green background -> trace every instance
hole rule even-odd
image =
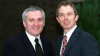
[[[85,1],[81,4],[77,4],[77,8],[79,13],[79,17],[78,26],[83,30],[91,34],[97,39],[99,46],[99,50],[100,51],[100,5],[100,0],[83,0]],[[100,52],[99,55],[100,56]]]

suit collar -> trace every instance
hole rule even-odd
[[[67,43],[68,42],[72,34],[75,30],[77,27],[77,25],[75,25],[75,27],[69,31],[69,32],[65,34],[65,31],[64,33],[64,37],[66,34],[67,38],[66,41],[67,39]]]
[[[27,36],[31,42],[32,44],[34,42],[35,38],[39,38],[38,39],[41,43],[40,37],[40,33],[38,37],[35,37],[30,34],[26,31],[25,32]]]
[[[57,46],[55,51],[57,52],[56,56],[60,56],[61,44],[62,46],[63,35],[58,38],[58,39],[62,41],[57,41],[57,44],[55,43]]]
[[[37,56],[37,55],[32,45],[27,36],[25,32],[23,34],[23,41],[24,47],[27,52],[30,56],[34,56],[32,55],[36,56]]]
[[[80,33],[80,29],[77,27],[72,34],[67,45],[64,53],[63,56],[65,56],[68,51],[69,50],[71,46],[78,37],[79,33]]]
[[[30,34],[26,31],[25,32],[32,45],[35,50],[35,46],[36,42],[35,44],[35,38],[37,38],[39,42],[40,46],[41,45],[43,51],[43,48],[42,43],[40,37],[40,33],[38,37],[35,37]]]
[[[23,34],[23,43],[27,52],[30,56],[34,56],[32,55],[36,56],[37,56],[37,55],[32,45],[27,36],[25,32]],[[47,48],[47,44],[44,38],[45,37],[40,36],[40,38],[41,40],[44,53],[44,56],[47,56],[46,52],[47,53],[48,52]]]
[[[44,56],[48,56],[48,47],[47,49],[48,45],[47,47],[48,43],[45,41],[47,40],[43,38],[45,37],[40,36],[40,37],[42,44],[43,49],[44,53]]]

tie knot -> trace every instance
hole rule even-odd
[[[65,36],[64,34],[64,40],[68,39],[67,38],[66,34]]]
[[[66,35],[63,36],[66,37]]]
[[[66,34],[65,36],[64,34],[64,38],[67,38]]]
[[[38,42],[38,40],[39,39],[35,38],[35,42]]]

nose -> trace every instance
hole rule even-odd
[[[35,21],[34,25],[37,26],[38,26],[38,21]]]
[[[68,16],[66,15],[64,15],[64,19],[68,19]]]

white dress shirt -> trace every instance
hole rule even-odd
[[[36,51],[35,47],[36,41],[35,43],[35,38],[37,38],[42,49],[43,52],[43,50],[42,43],[40,38],[40,34],[38,37],[35,37],[31,35],[26,31],[25,31],[27,36],[31,43],[35,51]]]
[[[64,35],[68,36],[67,37],[67,40],[66,38],[67,42],[67,44],[74,30],[76,29],[77,25],[75,27],[66,34],[65,33],[64,31]],[[61,56],[62,53],[63,41],[62,39],[62,43],[60,51],[60,56]]]

